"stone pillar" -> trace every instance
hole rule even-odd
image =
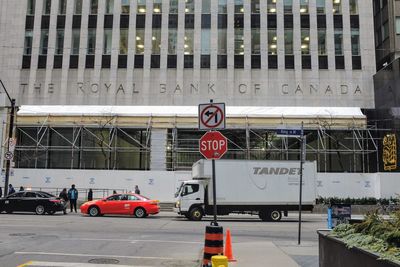
[[[150,160],[151,158],[150,165],[150,170],[154,171],[155,170],[166,170],[167,159],[166,158],[166,152],[167,138],[168,134],[167,129],[152,129],[151,134],[151,145]]]

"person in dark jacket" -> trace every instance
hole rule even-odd
[[[11,185],[13,184],[9,184],[8,195],[15,193],[15,190],[13,186]]]
[[[88,201],[92,201],[93,199],[93,193],[92,189],[89,189],[88,195],[87,199],[88,197]]]
[[[64,214],[68,213],[66,212],[67,204],[69,199],[68,198],[67,189],[65,188],[60,192],[59,197],[60,198],[65,201],[64,210],[63,209]]]
[[[2,196],[2,188],[0,186],[0,199]]]
[[[135,194],[140,194],[140,190],[138,186],[139,185],[135,185],[135,191],[134,189]]]
[[[76,214],[77,212],[77,206],[78,192],[76,188],[75,189],[75,184],[72,184],[72,185],[68,192],[68,198],[70,202],[70,207],[71,213],[74,209]]]
[[[24,191],[24,187],[22,186],[20,186],[19,192],[20,192]]]

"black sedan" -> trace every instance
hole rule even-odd
[[[42,215],[46,213],[51,214],[51,215],[58,211],[64,211],[66,207],[66,203],[62,200],[51,194],[45,192],[35,191],[24,191],[12,194],[4,198],[0,198],[0,213],[4,211],[8,213],[17,212],[34,212],[39,215]]]

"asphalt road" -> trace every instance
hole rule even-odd
[[[91,262],[114,263],[119,265],[142,266],[199,266],[199,261],[204,242],[204,236],[205,226],[210,224],[211,218],[207,218],[200,222],[192,222],[169,212],[163,212],[158,215],[143,219],[121,216],[88,217],[77,214],[60,215],[60,214],[39,216],[30,214],[0,214],[0,267],[14,267],[32,261],[48,262],[48,265],[44,263],[40,266],[57,266],[49,262],[81,263],[80,265]],[[297,214],[293,213],[279,223],[261,222],[257,216],[237,215],[226,217],[221,217],[220,225],[231,230],[233,246],[237,242],[271,241],[297,262],[301,266],[318,266],[318,247],[316,229],[326,228],[326,215],[304,214],[302,226],[302,245],[297,247]]]

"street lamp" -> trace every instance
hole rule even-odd
[[[7,152],[10,152],[10,140],[12,139],[13,135],[14,120],[15,106],[16,100],[11,98],[7,90],[2,81],[1,79],[0,82],[11,104],[11,109],[10,116],[9,120],[10,120],[8,135],[7,146]],[[6,170],[5,177],[4,192],[4,196],[8,196],[8,188],[10,169],[11,161],[12,157],[7,159],[6,160]],[[10,155],[10,153],[7,154]]]

